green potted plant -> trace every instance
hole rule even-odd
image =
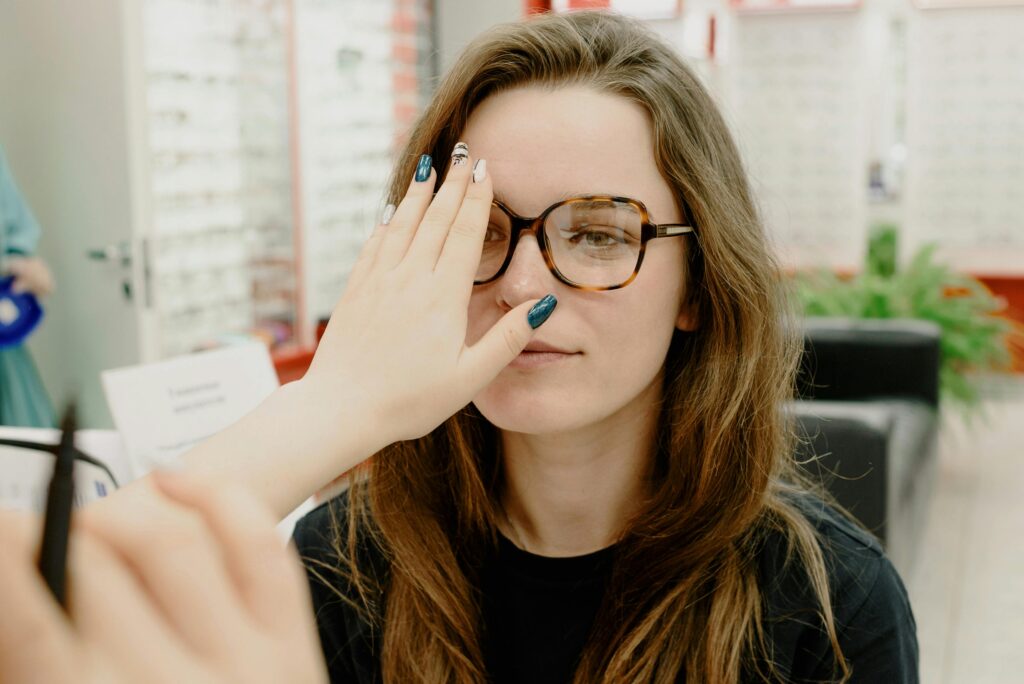
[[[1023,333],[1023,325],[997,315],[1006,305],[991,294],[983,284],[968,275],[957,273],[933,258],[937,244],[932,243],[922,246],[903,270],[897,267],[897,226],[884,223],[871,230],[864,271],[850,278],[843,278],[826,269],[796,273],[793,280],[804,314],[808,316],[839,316],[863,318],[915,318],[933,321],[941,327],[940,393],[943,401],[961,408],[968,421],[978,411],[980,400],[973,374],[980,370],[1008,370],[1010,363],[1008,340],[1012,332]]]

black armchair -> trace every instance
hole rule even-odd
[[[906,572],[912,563],[914,544],[923,524],[936,469],[939,395],[940,328],[932,322],[910,319],[807,318],[804,325],[805,350],[798,379],[797,400],[792,405],[799,433],[804,439],[796,455],[807,472],[824,483],[833,496],[881,540],[896,568]]]

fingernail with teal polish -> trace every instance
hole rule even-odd
[[[428,154],[423,154],[420,158],[416,169],[415,178],[416,182],[423,182],[429,179],[431,174],[432,162],[432,157]]]
[[[554,295],[549,294],[533,306],[528,313],[528,321],[532,329],[536,329],[548,319],[557,304],[557,300]]]

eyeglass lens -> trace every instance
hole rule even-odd
[[[550,256],[559,272],[570,281],[582,286],[603,287],[618,285],[628,280],[634,271],[638,261],[642,242],[642,222],[638,209],[631,203],[603,200],[577,200],[559,206],[547,215],[544,224],[544,235]],[[476,277],[478,283],[494,277],[507,257],[512,234],[510,217],[499,207],[492,204],[489,224]]]

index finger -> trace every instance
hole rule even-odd
[[[486,169],[486,162],[482,162],[475,170],[472,183],[468,186],[460,209],[447,236],[434,270],[449,273],[459,282],[468,282],[472,284],[479,266],[483,248],[483,240],[487,231],[493,196],[492,180]],[[466,293],[471,292],[471,286]]]
[[[31,517],[9,511],[0,511],[0,586],[0,604],[4,607],[0,614],[0,681],[23,682],[76,682],[78,669],[73,660],[78,647],[70,624],[44,583],[35,566],[35,549],[39,526]]]

